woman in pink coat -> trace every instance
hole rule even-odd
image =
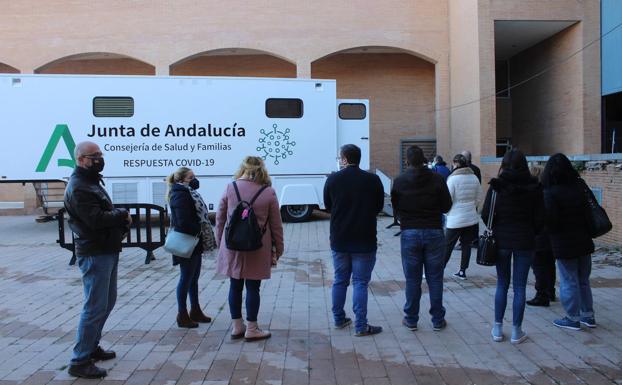
[[[216,218],[216,237],[219,247],[217,263],[217,269],[219,273],[226,275],[230,278],[229,305],[233,322],[232,339],[245,338],[246,342],[269,338],[272,333],[258,329],[257,318],[260,302],[260,289],[261,279],[270,279],[272,266],[276,264],[276,260],[283,254],[284,247],[283,238],[283,230],[278,201],[274,190],[271,186],[271,181],[263,161],[260,157],[248,156],[243,161],[234,177],[241,199],[249,202],[264,186],[268,186],[257,197],[252,206],[260,227],[265,229],[262,240],[262,248],[252,251],[236,251],[227,249],[224,230],[227,222],[238,203],[238,199],[233,184],[228,184],[220,202]],[[246,286],[246,318],[248,322],[247,328],[242,319],[242,295],[244,286]]]

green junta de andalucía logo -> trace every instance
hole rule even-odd
[[[75,168],[74,150],[75,148],[75,143],[67,124],[57,124],[37,166],[35,172],[45,172],[57,147],[62,139],[70,155],[71,159],[65,159],[59,158],[56,164],[60,167],[64,167]]]

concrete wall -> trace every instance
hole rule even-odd
[[[470,150],[477,160],[481,152],[480,141],[480,105],[478,101],[481,97],[480,84],[480,66],[481,62],[479,48],[479,9],[477,0],[451,0],[449,13],[450,49],[450,76],[451,80],[450,103],[451,130],[450,131],[448,151],[444,154],[446,159],[451,159],[452,155],[464,150]]]
[[[582,24],[578,23],[515,56],[510,60],[510,84],[517,84],[547,68],[554,67],[537,78],[537,81],[530,81],[511,90],[512,114],[512,125],[511,134],[513,145],[518,147],[527,155],[543,155],[558,152],[577,154],[582,152],[583,108],[582,109],[583,87],[581,72],[581,61],[571,59],[554,66],[573,53],[581,49]]]
[[[408,54],[338,54],[312,63],[312,77],[317,78],[337,79],[337,93],[339,98],[369,98],[370,102],[370,127],[371,167],[380,169],[388,175],[397,176],[400,167],[399,158],[400,139],[436,139],[435,114],[435,80],[434,65],[421,59]]]

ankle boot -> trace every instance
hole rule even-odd
[[[271,337],[271,332],[265,332],[259,328],[257,322],[249,322],[244,337],[245,337],[245,341],[249,342],[250,341],[254,341],[266,339]]]
[[[178,313],[177,318],[177,323],[178,327],[183,328],[196,328],[198,327],[198,323],[193,322],[190,318],[187,311],[183,311]]]
[[[231,335],[231,339],[234,340],[244,338],[246,330],[246,327],[244,323],[242,318],[238,318],[240,319],[233,319],[233,326]]]
[[[207,316],[202,312],[201,308],[197,306],[198,307],[192,307],[189,316],[192,321],[199,323],[208,323],[212,321],[212,318]]]

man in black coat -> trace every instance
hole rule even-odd
[[[351,324],[351,319],[346,317],[344,308],[348,286],[352,277],[353,284],[353,309],[356,317],[355,328],[357,337],[380,333],[383,328],[367,324],[368,286],[376,259],[377,241],[376,218],[384,204],[383,186],[378,176],[359,169],[361,149],[352,144],[342,146],[339,159],[342,170],[329,176],[324,186],[324,202],[327,210],[331,212],[330,229],[330,241],[335,272],[332,290],[332,309],[336,328],[343,328]]]
[[[106,376],[107,371],[94,365],[95,361],[112,359],[116,357],[115,352],[103,350],[99,345],[103,327],[116,302],[118,261],[122,240],[131,222],[131,217],[126,210],[114,208],[110,198],[101,184],[101,172],[104,167],[104,156],[97,144],[90,142],[81,142],[76,147],[74,153],[77,164],[66,188],[64,199],[65,208],[69,216],[69,225],[75,236],[75,251],[82,278],[84,289],[84,304],[81,314],[71,361],[68,371],[73,376],[87,378],[101,378]]]
[[[404,307],[405,316],[402,322],[409,330],[417,330],[417,323],[419,319],[419,306],[421,294],[422,276],[424,269],[429,291],[433,329],[438,331],[446,327],[445,310],[442,303],[444,262],[446,246],[442,223],[442,215],[450,210],[452,202],[447,185],[443,177],[427,168],[422,150],[416,146],[410,146],[407,151],[408,169],[394,181],[391,193],[393,208],[400,222],[401,232],[401,258],[406,281],[406,303]]]

